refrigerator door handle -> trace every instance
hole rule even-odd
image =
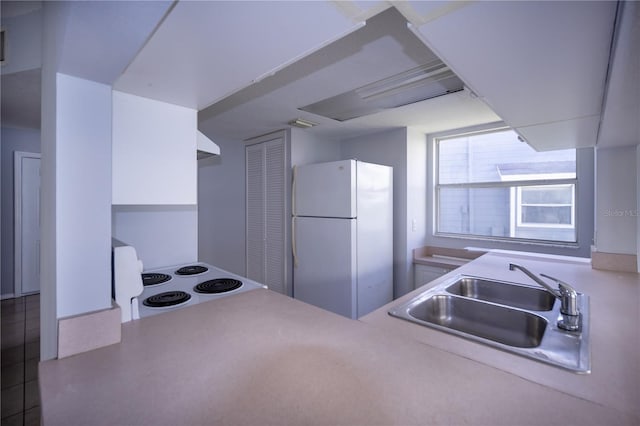
[[[292,216],[292,233],[291,231],[292,238],[292,242],[291,240],[292,246],[292,251],[294,268],[297,268],[298,264],[298,260],[296,247],[296,243],[295,222],[295,216]]]
[[[296,195],[295,197],[296,191],[296,186],[297,166],[295,165],[293,166],[292,175],[292,191],[291,195],[292,199],[292,216],[296,217]]]
[[[291,243],[293,260],[294,268],[298,267],[298,263],[296,247],[295,226],[295,220],[296,212],[295,214],[296,200],[295,196],[296,190],[296,184],[297,166],[294,164],[292,172],[292,213],[291,236],[292,240]]]

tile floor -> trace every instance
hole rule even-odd
[[[40,424],[40,408],[37,371],[40,349],[40,311],[39,294],[13,299],[8,299],[0,301],[1,329],[1,373],[0,378],[1,390],[1,426],[8,426],[19,425],[23,426]]]

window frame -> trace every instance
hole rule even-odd
[[[575,215],[576,207],[575,184],[559,184],[557,185],[535,186],[520,186],[516,187],[515,202],[516,213],[515,211],[516,225],[519,227],[527,228],[570,229],[576,229],[576,220]],[[529,203],[528,206],[553,207],[571,207],[570,223],[566,224],[559,224],[535,222],[524,222],[522,215],[522,208],[524,204],[522,200],[522,190],[526,188],[552,188],[555,187],[571,187],[571,204],[559,203],[538,203],[540,204]]]
[[[471,241],[481,241],[502,243],[529,244],[548,247],[575,248],[579,247],[579,227],[580,221],[577,207],[579,202],[579,161],[578,148],[575,152],[576,164],[575,177],[570,177],[574,173],[568,174],[540,175],[539,179],[518,180],[504,179],[500,181],[439,184],[440,160],[440,141],[472,135],[490,134],[513,129],[503,123],[493,123],[489,125],[453,130],[427,136],[432,159],[431,163],[433,172],[429,187],[432,192],[431,197],[433,207],[432,234],[435,238],[453,238]],[[516,189],[529,186],[551,186],[571,184],[573,189],[572,226],[539,225],[518,225],[518,227],[543,228],[550,229],[556,227],[560,229],[574,229],[574,241],[568,241],[514,237],[515,236],[494,236],[466,233],[444,232],[439,230],[440,222],[440,191],[444,188],[474,189],[479,188],[507,188]],[[514,220],[519,221],[520,217],[518,211]],[[516,209],[519,210],[519,203],[516,203]],[[515,224],[512,215],[511,225]],[[513,211],[514,205],[509,207]]]

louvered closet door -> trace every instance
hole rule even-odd
[[[263,147],[262,144],[246,146],[246,274],[248,278],[259,282],[264,283],[265,279],[264,269],[265,260],[264,256],[265,224],[264,214],[265,206],[265,192],[264,163]]]
[[[284,284],[285,282],[284,269],[285,261],[284,257],[285,249],[285,150],[283,138],[265,142],[265,238],[265,283],[270,289],[281,293],[285,292]]]
[[[285,207],[286,157],[284,139],[279,138],[246,147],[246,162],[247,232],[246,240],[247,250],[247,277],[265,284],[272,290],[285,293],[285,241],[286,236]]]

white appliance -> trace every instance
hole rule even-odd
[[[122,323],[216,299],[256,289],[266,289],[267,286],[202,262],[172,266],[143,271],[143,264],[138,258],[135,248],[112,238],[113,260],[113,296],[122,311]]]
[[[137,298],[143,291],[143,284],[141,276],[143,269],[143,264],[138,258],[135,248],[115,239],[112,239],[112,264],[113,296],[121,310],[121,323],[127,322],[133,319],[139,319],[138,304]]]
[[[205,302],[211,301],[235,294],[257,289],[266,289],[267,286],[202,262],[185,265],[178,265],[148,270],[141,274],[144,285],[144,292],[137,298],[140,318],[142,318]]]
[[[294,298],[353,319],[360,317],[391,301],[393,297],[393,198],[392,188],[393,172],[391,167],[352,160],[346,160],[301,166],[294,169],[293,198],[293,241],[294,273],[293,294]]]

